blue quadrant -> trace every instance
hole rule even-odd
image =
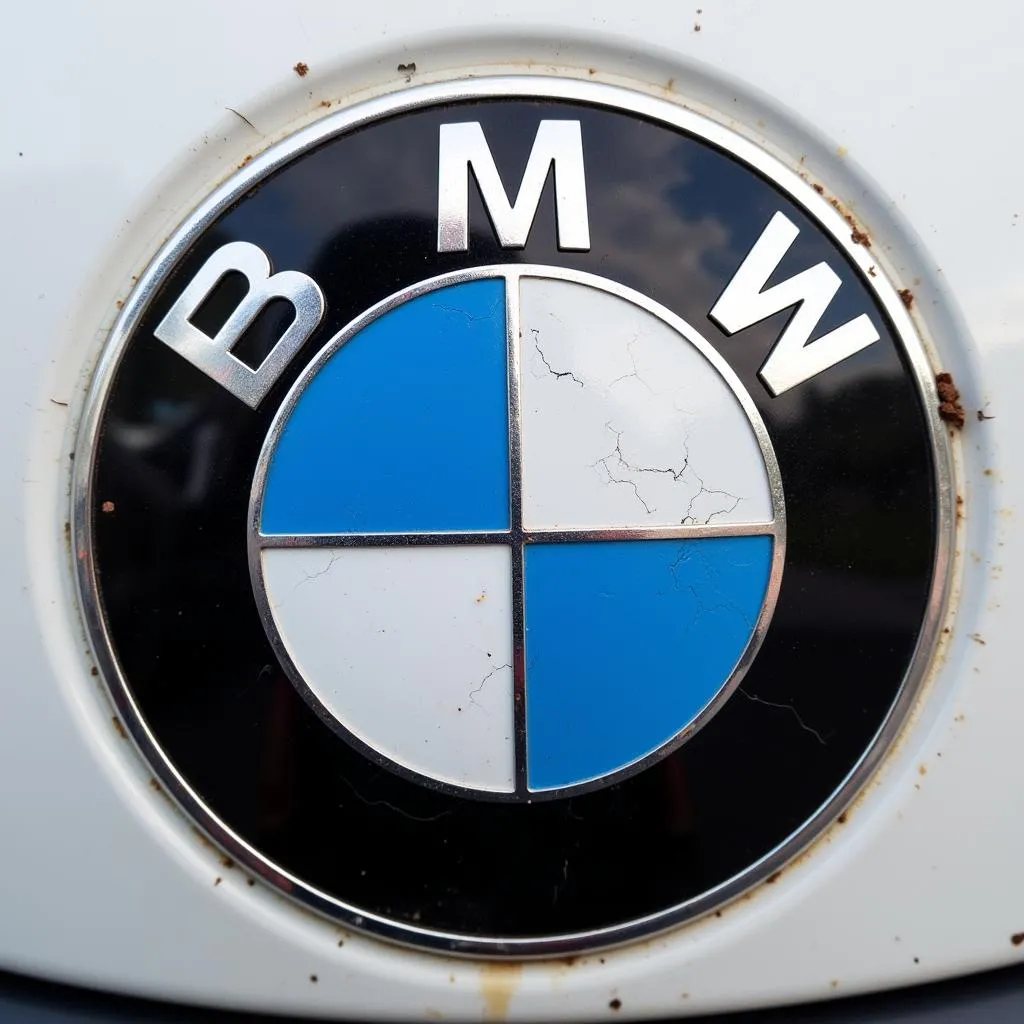
[[[668,742],[697,716],[728,680],[752,636],[767,590],[774,544],[769,535],[701,539],[540,545],[528,546],[525,553],[527,748],[528,787],[535,791],[574,785],[623,769]]]
[[[307,386],[288,420],[270,463],[263,500],[261,530],[268,534],[368,533],[508,529],[509,522],[508,424],[505,289],[503,280],[483,280],[453,286],[418,297],[379,317],[341,347]]]

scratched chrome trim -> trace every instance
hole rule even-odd
[[[294,686],[321,721],[370,760],[403,777],[440,792],[490,802],[536,802],[579,795],[620,782],[648,768],[682,746],[720,710],[737,689],[762,644],[778,599],[785,559],[785,513],[780,470],[765,424],[742,383],[728,364],[692,326],[659,303],[625,286],[590,273],[539,265],[491,265],[432,277],[391,295],[357,317],[323,345],[292,385],[270,424],[258,458],[250,495],[248,553],[253,590],[260,617],[274,652]],[[576,530],[524,530],[522,519],[519,292],[522,278],[561,280],[584,285],[616,296],[659,318],[698,350],[724,380],[745,413],[758,442],[772,495],[772,521],[753,524],[705,524]],[[502,279],[505,285],[509,427],[510,527],[507,531],[487,531],[304,536],[262,535],[259,522],[269,466],[286,425],[307,387],[343,346],[375,320],[411,300],[460,282]],[[461,544],[508,544],[512,554],[513,697],[515,788],[509,792],[464,787],[423,774],[374,748],[327,709],[297,667],[277,626],[266,590],[261,553],[264,547],[393,547]],[[769,534],[775,540],[765,597],[751,636],[729,677],[697,715],[667,741],[620,769],[568,786],[531,790],[527,784],[524,560],[526,543],[670,540]]]
[[[302,904],[364,932],[408,946],[463,956],[536,958],[562,956],[626,943],[692,920],[741,895],[785,865],[812,843],[862,788],[887,754],[920,690],[941,629],[952,570],[955,533],[952,457],[946,429],[937,416],[938,401],[933,368],[894,284],[885,278],[867,249],[851,241],[849,224],[791,168],[722,124],[669,101],[616,86],[551,77],[522,75],[473,78],[410,88],[337,111],[269,148],[217,188],[187,217],[156,254],[122,307],[95,367],[77,433],[71,491],[71,526],[78,597],[103,683],[137,749],[178,804],[210,838],[250,870]],[[914,374],[932,445],[936,492],[936,551],[931,591],[919,639],[899,693],[871,743],[840,785],[799,828],[749,867],[700,895],[653,914],[604,928],[557,935],[499,938],[447,933],[366,913],[308,885],[268,859],[220,820],[203,802],[163,752],[142,715],[114,655],[102,607],[92,550],[94,514],[90,494],[108,384],[112,381],[126,347],[165,278],[209,225],[260,181],[311,147],[382,117],[437,104],[483,99],[524,98],[572,101],[646,117],[715,145],[762,175],[797,203],[838,245],[885,312]]]

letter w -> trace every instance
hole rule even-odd
[[[808,340],[840,287],[840,278],[827,264],[821,262],[769,288],[764,287],[799,233],[799,229],[781,213],[777,212],[750,251],[708,315],[728,334],[733,334],[791,306],[797,307],[759,372],[760,377],[772,395],[777,396],[806,381],[879,340],[879,335],[866,313],[859,315],[808,344]]]

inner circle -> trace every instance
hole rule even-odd
[[[267,436],[253,489],[251,564],[264,624],[295,684],[324,720],[372,759],[432,786],[494,798],[531,799],[592,788],[633,773],[676,747],[711,716],[735,688],[766,628],[780,579],[783,516],[777,466],[765,430],[739,382],[691,327],[629,290],[594,277],[545,268],[498,268],[437,279],[393,297],[358,319],[325,347],[292,389]]]

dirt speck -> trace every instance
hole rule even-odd
[[[868,267],[868,272],[869,276],[873,278],[877,277],[876,270],[874,266]]]
[[[318,983],[318,976],[315,974],[311,974],[309,977],[310,982],[314,984]]]
[[[849,821],[848,815],[848,811],[844,811],[838,816],[837,820],[839,824],[845,824]]]
[[[980,422],[993,419],[996,417],[995,416],[987,414],[982,409],[978,409],[976,414],[977,420]]]
[[[612,1011],[618,1011],[622,1008],[622,1003],[620,999],[616,997],[611,1000],[608,1005]]]
[[[305,76],[309,73],[309,68],[307,64],[300,61],[294,65],[293,69],[300,78]]]
[[[122,300],[116,300],[115,302],[115,306],[118,310],[122,309],[124,305],[124,301]]]
[[[251,878],[246,878],[246,884],[250,887],[256,886],[255,879]],[[339,942],[339,946],[343,943]]]
[[[781,876],[782,872],[781,871],[777,871],[772,874],[765,880],[765,884],[774,884],[778,881]]]
[[[702,29],[702,28],[699,22],[695,22],[693,28],[693,33],[699,33]]]
[[[220,885],[223,879],[219,876],[217,876],[213,884],[215,888],[216,887]]]
[[[978,633],[973,633],[969,635],[973,641],[983,646],[987,645],[983,637]]]
[[[956,386],[950,373],[941,371],[936,377],[936,383],[939,401],[938,413],[941,419],[945,422],[949,423],[959,430],[963,428],[966,419],[965,412],[960,400],[960,393]]]
[[[154,792],[159,793],[163,792],[162,786],[160,784],[156,779],[151,777],[149,780],[149,786]]]
[[[332,102],[328,100],[320,100],[319,106],[326,108],[330,108],[332,106]]]
[[[245,156],[243,160],[237,165],[239,169],[243,168],[252,161],[253,157],[251,154]]]
[[[98,677],[99,671],[97,666],[92,666],[90,669],[90,675],[94,677]]]
[[[122,739],[127,739],[127,733],[123,725],[118,716],[115,715],[111,717],[112,724],[115,730]]]
[[[1024,932],[1013,933],[1010,940],[1013,946],[1020,946],[1024,941]]]
[[[830,987],[833,989],[838,989],[840,984],[838,980],[834,979],[830,981]]]
[[[923,764],[920,764],[918,770],[919,775],[924,776],[927,774],[927,766]]]
[[[101,508],[102,513],[113,513],[115,510],[115,502],[108,500],[102,503]]]
[[[913,306],[914,300],[914,296],[912,292],[909,288],[902,288],[898,293],[903,304],[909,311]]]
[[[811,187],[817,194],[822,195],[824,194],[824,188],[821,184],[812,183]]]
[[[414,61],[407,64],[399,64],[396,69],[398,73],[406,76],[406,83],[410,82],[412,77],[416,73],[417,67]]]
[[[594,67],[588,67],[588,74],[592,76],[597,74],[597,69]]]

